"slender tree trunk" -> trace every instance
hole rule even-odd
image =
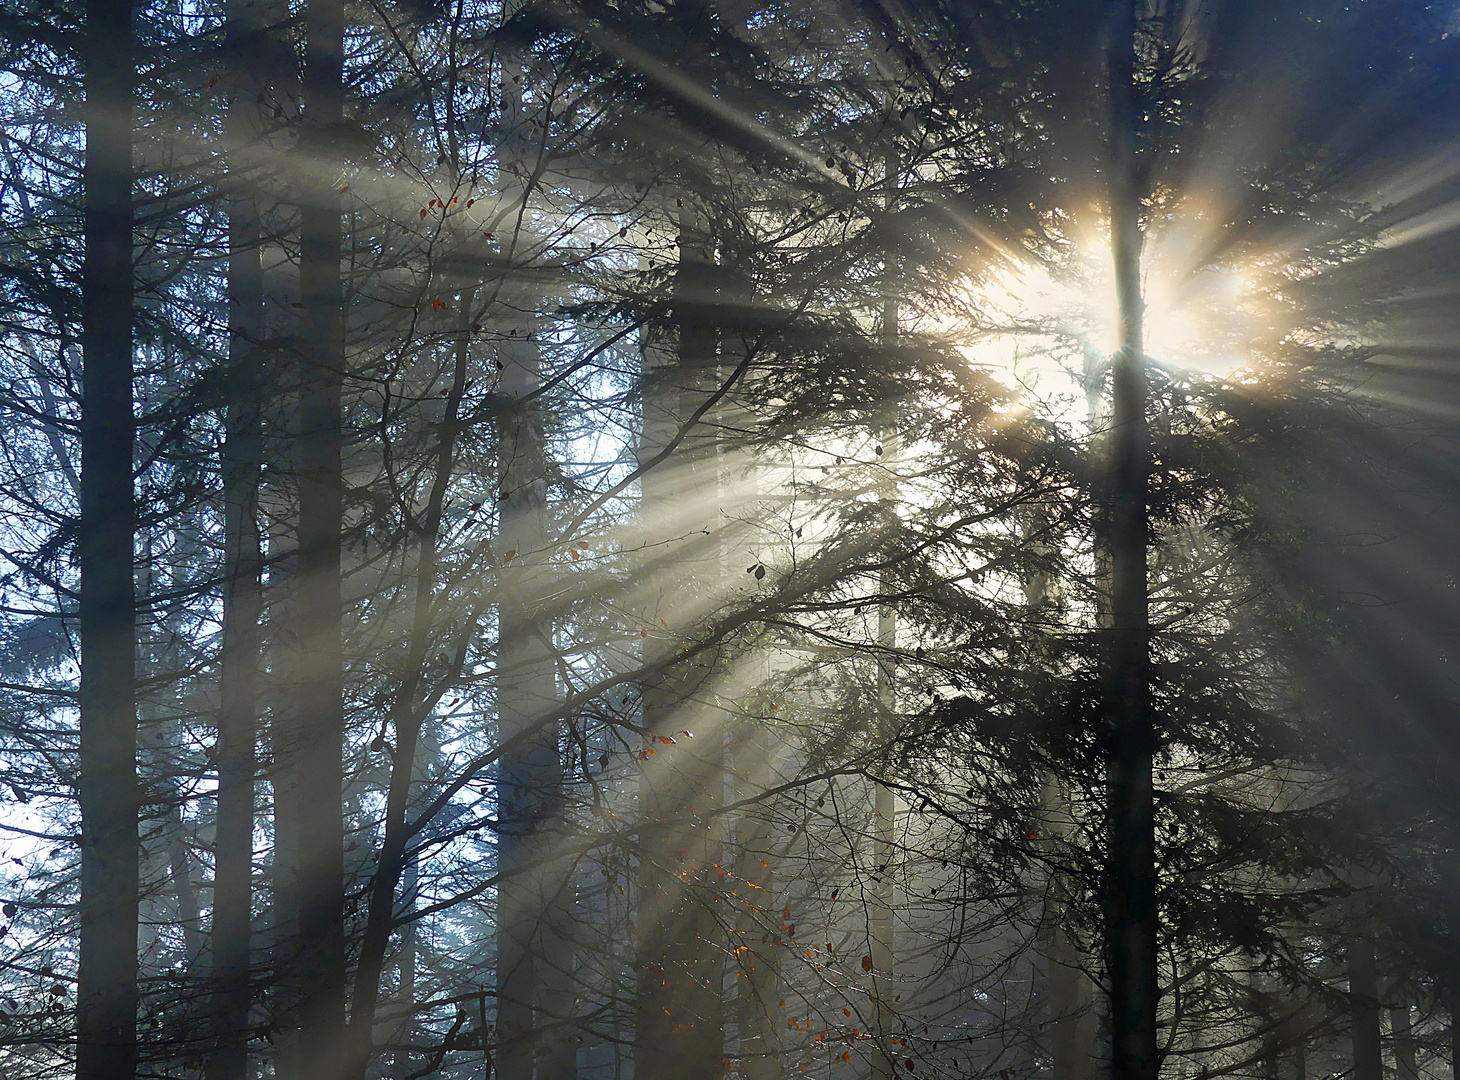
[[[1378,982],[1372,947],[1369,942],[1361,940],[1351,945],[1348,953],[1349,995],[1353,1060],[1353,1080],[1383,1080],[1381,1013],[1378,997]]]
[[[536,1066],[538,1080],[575,1080],[578,1069],[578,1050],[582,1040],[574,1011],[576,979],[575,966],[575,884],[572,879],[572,859],[559,857],[545,867],[545,887],[543,894],[545,921],[544,939],[539,967],[539,1030],[543,1032]],[[562,816],[562,782],[560,778],[555,798],[556,812],[550,836],[559,844],[566,838]]]
[[[262,602],[262,541],[259,523],[259,494],[263,453],[260,406],[263,339],[265,335],[263,272],[260,251],[262,231],[257,202],[246,192],[236,191],[228,199],[229,388],[222,467],[224,530],[222,641],[220,660],[218,737],[215,756],[218,772],[212,936],[212,1015],[214,1046],[206,1067],[207,1080],[245,1080],[248,1069],[253,848]],[[241,93],[229,112],[229,136],[235,150],[253,134],[254,108]],[[234,45],[245,30],[257,24],[248,7],[234,0],[228,33]]]
[[[737,1024],[740,1040],[740,1068],[747,1080],[779,1080],[781,1073],[776,1023],[780,1015],[776,1004],[780,998],[777,948],[760,946],[766,923],[765,913],[777,910],[772,825],[767,806],[753,805],[741,814],[734,839],[740,856],[737,877],[740,889],[737,934],[743,951],[737,951]],[[757,798],[771,787],[771,735],[765,725],[749,719],[744,721],[733,752],[737,802]]]
[[[1149,636],[1147,538],[1148,435],[1142,331],[1140,189],[1137,139],[1140,111],[1136,101],[1134,0],[1120,0],[1112,25],[1109,65],[1111,191],[1110,218],[1119,320],[1119,351],[1113,360],[1110,501],[1111,606],[1106,701],[1109,729],[1109,856],[1107,885],[1106,948],[1111,999],[1112,1080],[1155,1080],[1159,1067],[1156,1036],[1158,984],[1154,844],[1153,754],[1155,729],[1149,690]]]
[[[500,589],[497,693],[499,737],[504,746],[499,765],[499,811],[497,963],[497,1071],[502,1080],[532,1080],[537,1066],[541,996],[545,985],[549,911],[554,900],[551,867],[542,862],[553,841],[553,822],[561,797],[560,724],[547,720],[556,711],[557,689],[550,638],[551,624],[545,617],[547,561],[546,450],[540,415],[531,397],[540,385],[539,357],[530,318],[517,328],[502,360],[501,392],[506,402],[498,430],[500,484]],[[537,301],[529,296],[521,301],[522,310],[532,311]]]
[[[137,637],[134,574],[135,505],[132,473],[134,441],[132,343],[133,311],[133,9],[130,0],[87,0],[83,53],[86,141],[83,169],[84,251],[82,294],[82,388],[80,518],[77,552],[80,573],[79,624],[81,669],[79,791],[82,822],[76,1080],[130,1080],[137,1072],[137,947],[139,870],[136,688],[135,665]]]
[[[1043,940],[1046,990],[1045,1015],[1049,1033],[1048,1042],[1051,1065],[1050,1080],[1093,1080],[1096,1065],[1095,1018],[1092,1008],[1093,987],[1084,967],[1084,954],[1068,923],[1070,892],[1068,879],[1056,864],[1052,866],[1045,902]],[[1044,842],[1059,850],[1066,849],[1073,822],[1069,799],[1056,777],[1047,776],[1042,791]]]
[[[447,492],[452,477],[459,426],[459,410],[470,370],[470,315],[474,301],[469,298],[462,303],[462,324],[457,334],[453,375],[440,428],[434,475],[420,529],[413,621],[402,679],[392,704],[389,725],[395,739],[381,848],[369,889],[367,919],[351,1003],[347,1078],[364,1077],[373,1051],[373,1031],[380,981],[394,924],[398,889],[406,867],[409,836],[407,816],[422,724],[428,709],[419,699],[431,637],[437,566],[437,544]]]
[[[778,1003],[782,998],[780,949],[763,941],[773,914],[785,910],[778,898],[773,808],[766,794],[774,784],[773,771],[776,737],[772,724],[744,714],[731,721],[731,769],[735,801],[745,805],[735,819],[735,936],[739,944],[732,955],[739,1068],[747,1080],[779,1080],[783,1075],[778,1023],[783,1018]],[[731,520],[739,518],[745,505],[755,504],[764,495],[753,465],[738,475],[724,477],[724,511]],[[744,275],[727,271],[723,282],[728,316],[755,309],[754,286]],[[744,358],[743,345],[729,332],[721,339],[721,371]],[[731,692],[763,681],[768,672],[764,655],[755,662],[762,672],[759,678],[739,662],[735,669],[742,672]],[[744,535],[727,530],[721,547],[739,551]],[[738,410],[724,410],[729,426],[749,420]],[[726,569],[730,577],[736,577],[733,567]]]
[[[297,725],[294,765],[303,796],[299,801],[297,871],[298,948],[295,959],[300,1006],[300,1065],[306,1080],[328,1080],[342,1069],[345,982],[343,820],[343,669],[341,633],[342,427],[341,401],[344,348],[338,160],[333,144],[343,111],[343,15],[340,0],[309,0],[305,13],[304,107],[306,120],[301,142],[305,165],[301,203],[301,395],[295,451],[299,490],[298,557],[295,617],[298,638]]]
[[[270,678],[269,726],[268,735],[271,764],[268,775],[272,807],[273,843],[269,870],[270,900],[270,1046],[274,1075],[281,1080],[302,1080],[298,1055],[298,979],[294,964],[299,934],[297,889],[300,818],[300,789],[295,749],[298,729],[295,663],[298,659],[296,628],[297,544],[282,528],[268,536],[268,619],[266,653]]]
[[[1419,1080],[1416,1043],[1411,1016],[1411,1010],[1408,1004],[1394,1006],[1390,1008],[1390,1026],[1393,1039],[1394,1053],[1396,1065],[1396,1080]]]
[[[669,543],[670,558],[651,561],[653,580],[644,584],[658,604],[646,612],[646,623],[661,629],[649,637],[645,659],[661,665],[656,679],[644,688],[644,728],[648,735],[640,793],[641,833],[634,1080],[698,1080],[724,1071],[724,953],[716,944],[717,922],[706,895],[714,886],[706,879],[722,858],[718,819],[712,811],[724,800],[724,732],[720,719],[698,701],[710,678],[674,661],[690,628],[691,601],[705,589],[704,573],[719,574],[718,547],[705,524],[706,507],[717,505],[716,480],[696,433],[681,431],[716,371],[718,335],[712,317],[716,293],[712,255],[700,226],[687,211],[682,222],[676,294],[677,363],[646,372],[642,461],[654,457],[676,434],[684,434],[678,452],[643,477],[643,512],[652,543]],[[712,670],[713,656],[698,659]]]
[[[569,1080],[576,1071],[576,1033],[562,1023],[571,1007],[571,993],[563,1001],[561,968],[573,964],[559,940],[567,884],[565,868],[545,859],[560,833],[563,772],[559,743],[562,726],[556,719],[558,693],[547,605],[547,450],[540,409],[533,397],[542,385],[534,318],[543,298],[532,284],[513,285],[498,295],[501,311],[516,309],[525,315],[515,326],[499,325],[511,333],[502,347],[500,393],[505,404],[497,428],[500,549],[497,670],[498,734],[503,746],[498,768],[499,818],[497,956],[497,1071],[502,1080]],[[509,54],[502,68],[504,130],[519,134],[526,129],[521,64]],[[514,233],[513,251],[532,238],[525,226],[530,165],[509,148],[501,147],[503,170],[519,177],[522,216]]]
[[[896,798],[891,788],[875,785],[872,825],[874,866],[869,952],[872,962],[874,1031],[876,1038],[870,1072],[873,1080],[892,1080],[896,1072],[895,1055],[888,1048],[898,1023],[888,998],[895,959],[894,862],[896,851]],[[877,687],[879,739],[888,746],[892,738],[891,720],[895,707],[895,652],[897,645],[897,616],[892,604],[883,602],[878,609],[878,638]],[[881,334],[885,346],[895,347],[899,337],[898,283],[889,274],[884,286]],[[878,433],[883,445],[883,459],[890,469],[896,457],[896,431],[888,424]],[[886,163],[889,200],[898,177],[896,154],[889,152]],[[889,471],[880,485],[879,495],[890,502],[896,499],[895,483]],[[878,592],[885,596],[890,590],[885,574],[878,582]]]

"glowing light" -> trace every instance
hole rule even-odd
[[[967,310],[936,319],[938,328],[971,336],[964,350],[970,361],[1020,393],[1025,407],[1058,422],[1077,423],[1088,414],[1092,372],[1119,347],[1117,308],[1109,246],[1097,235],[1081,245],[1076,256],[1053,268],[1035,261],[994,270],[968,285]],[[1230,378],[1249,365],[1262,319],[1257,316],[1261,303],[1245,270],[1232,266],[1195,266],[1192,238],[1177,231],[1148,246],[1143,271],[1144,312],[1143,343],[1147,359],[1160,366],[1211,377]]]

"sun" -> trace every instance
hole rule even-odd
[[[1057,423],[1079,424],[1099,409],[1093,377],[1118,347],[1118,320],[1110,245],[1097,235],[1078,245],[1075,256],[1053,265],[1031,258],[1007,261],[968,280],[960,310],[939,313],[933,324],[968,339],[961,347],[969,361],[1020,394],[1021,406]],[[1246,376],[1251,372],[1262,327],[1262,298],[1253,287],[1250,269],[1235,265],[1195,265],[1191,241],[1177,233],[1149,241],[1143,261],[1143,350],[1150,364],[1194,378],[1223,379]]]

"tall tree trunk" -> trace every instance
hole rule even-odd
[[[259,523],[259,496],[263,450],[260,406],[263,339],[265,335],[264,290],[260,248],[262,230],[257,201],[245,190],[235,190],[228,200],[229,387],[222,466],[224,537],[222,644],[220,659],[218,735],[215,758],[218,771],[212,935],[212,1031],[215,1042],[206,1065],[207,1080],[245,1080],[248,1069],[253,848],[262,602],[262,541]],[[235,184],[241,184],[236,151],[255,135],[256,106],[249,104],[241,86],[227,122]],[[233,0],[228,31],[231,46],[258,24],[254,6]]]
[[[267,537],[268,593],[266,656],[270,689],[268,741],[271,764],[267,774],[272,806],[273,843],[268,874],[270,891],[269,940],[270,993],[270,1041],[273,1070],[278,1080],[301,1080],[298,1033],[298,980],[294,965],[299,934],[297,888],[301,796],[296,757],[297,713],[295,663],[298,659],[295,619],[298,553],[296,540],[282,527]],[[270,491],[271,498],[281,495],[298,496],[291,478],[282,491]]]
[[[736,877],[741,891],[736,930],[742,948],[737,951],[737,1024],[740,1041],[740,1069],[748,1080],[779,1080],[781,1073],[776,1021],[781,1017],[776,1003],[780,998],[777,948],[758,946],[766,929],[766,913],[775,913],[776,903],[772,822],[767,805],[751,805],[739,817],[735,838],[739,864]],[[772,785],[770,732],[765,725],[749,718],[743,721],[733,750],[737,802],[760,798]]]
[[[669,557],[646,562],[653,579],[643,583],[658,605],[646,612],[646,624],[662,628],[647,639],[646,660],[659,666],[658,676],[643,689],[643,725],[648,736],[640,795],[641,833],[635,1024],[634,1080],[697,1080],[722,1073],[724,1026],[724,950],[716,945],[717,921],[706,896],[716,887],[707,879],[722,855],[716,808],[724,799],[724,733],[722,723],[698,702],[709,678],[674,660],[684,649],[683,635],[690,632],[692,601],[705,590],[704,563],[720,573],[718,548],[704,519],[705,507],[717,505],[714,470],[695,432],[684,431],[716,371],[718,335],[712,318],[716,293],[711,251],[701,226],[687,210],[682,221],[674,315],[678,339],[678,362],[646,372],[641,462],[651,459],[679,436],[677,451],[646,474],[642,483],[646,538]],[[714,668],[712,655],[698,660]]]
[[[137,1069],[137,945],[139,873],[136,680],[135,669],[137,636],[134,573],[135,504],[132,473],[134,440],[132,342],[133,314],[133,9],[130,0],[87,0],[83,53],[86,142],[83,170],[83,221],[82,342],[83,350],[79,561],[81,870],[76,1080],[131,1080]]]
[[[470,321],[475,295],[463,299],[452,377],[439,432],[435,470],[420,529],[413,618],[405,667],[388,718],[395,740],[386,806],[382,845],[369,888],[367,919],[351,1002],[347,1078],[364,1077],[373,1051],[373,1030],[381,977],[394,924],[398,889],[407,864],[407,846],[411,838],[407,816],[413,779],[417,779],[417,754],[423,721],[430,707],[420,699],[431,636],[437,565],[437,547],[443,511],[455,461],[455,449],[460,427],[459,412],[470,369]]]
[[[502,361],[501,392],[505,402],[497,434],[501,492],[499,536],[501,567],[497,664],[498,736],[503,745],[499,766],[498,913],[497,938],[497,1071],[502,1080],[532,1080],[537,1066],[541,999],[546,973],[549,908],[555,901],[550,864],[542,863],[553,841],[553,819],[560,809],[562,774],[559,746],[560,723],[548,720],[556,711],[557,690],[549,623],[545,617],[547,561],[546,450],[540,415],[531,397],[540,385],[539,357],[530,317],[514,330]],[[524,297],[520,309],[535,311],[536,298]]]
[[[1106,948],[1111,1000],[1112,1080],[1155,1080],[1159,1067],[1156,1036],[1158,984],[1155,880],[1153,762],[1155,729],[1149,690],[1149,631],[1147,542],[1148,431],[1142,331],[1140,189],[1138,151],[1139,110],[1135,82],[1135,0],[1118,0],[1112,25],[1108,60],[1111,180],[1109,207],[1119,322],[1119,351],[1113,359],[1110,499],[1111,623],[1105,692],[1110,743],[1108,767],[1109,860],[1107,873]]]
[[[1042,944],[1045,966],[1045,1020],[1049,1032],[1050,1080],[1094,1080],[1096,1061],[1096,1027],[1092,1004],[1093,990],[1079,941],[1069,926],[1070,882],[1056,861],[1052,860],[1043,913]],[[1044,841],[1057,851],[1068,850],[1073,823],[1070,802],[1057,777],[1047,775],[1042,792]]]
[[[1419,1073],[1417,1061],[1417,1047],[1413,1026],[1410,1007],[1407,1003],[1402,1005],[1395,1005],[1390,1008],[1390,1028],[1392,1034],[1396,1067],[1396,1080],[1419,1080]]]
[[[873,1080],[892,1080],[896,1073],[895,1054],[889,1050],[897,1020],[888,998],[895,958],[894,861],[896,850],[896,797],[891,789],[880,784],[874,786],[872,823],[874,872],[872,877],[869,954],[872,962],[874,1034],[876,1038],[869,1072]],[[897,614],[891,603],[883,602],[878,609],[878,634],[877,689],[879,742],[890,747],[893,734],[891,721],[895,708],[895,651],[897,647]],[[899,285],[890,272],[885,280],[880,332],[884,346],[895,348],[899,337]],[[879,486],[879,496],[890,503],[896,500],[896,487],[890,470],[896,457],[896,430],[888,423],[879,434],[884,459],[889,468]],[[895,151],[889,151],[885,163],[889,202],[898,179],[898,165]],[[878,581],[878,592],[885,597],[892,589],[885,573]],[[889,260],[889,269],[895,269],[895,260]]]
[[[344,355],[340,209],[335,141],[343,115],[343,15],[340,0],[309,0],[305,13],[304,112],[300,267],[302,378],[298,432],[295,443],[299,493],[298,556],[295,620],[298,641],[297,720],[294,765],[304,798],[298,801],[297,903],[298,943],[295,959],[299,997],[300,1067],[307,1080],[327,1080],[342,1069],[345,985],[343,819],[343,670],[341,630],[342,430],[341,398]]]
[[[1349,999],[1353,1061],[1352,1080],[1383,1080],[1381,1018],[1378,983],[1372,946],[1367,940],[1357,940],[1348,949]]]

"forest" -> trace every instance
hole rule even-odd
[[[1460,1080],[1460,327],[1460,2],[1396,0],[6,0],[0,32],[0,1080]]]

